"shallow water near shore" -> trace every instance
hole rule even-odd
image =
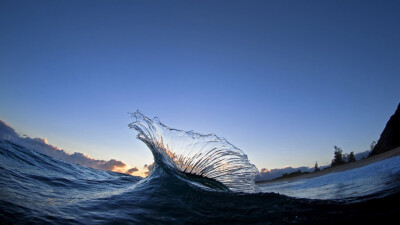
[[[67,163],[41,154],[12,142],[0,139],[0,223],[7,224],[106,224],[112,223],[131,224],[353,224],[364,222],[384,222],[389,224],[396,219],[400,209],[398,205],[400,198],[400,157],[395,157],[352,170],[344,171],[310,179],[291,182],[280,182],[258,185],[254,184],[254,167],[247,159],[245,154],[225,140],[214,135],[200,135],[193,132],[185,132],[168,128],[157,120],[153,120],[136,113],[136,122],[131,126],[139,132],[139,138],[147,144],[153,153],[155,160],[154,168],[147,178],[143,178],[117,173],[97,170]],[[182,146],[182,151],[175,150]]]

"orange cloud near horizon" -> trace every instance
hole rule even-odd
[[[113,159],[107,161],[94,159],[87,155],[79,152],[75,152],[71,154],[66,152],[60,148],[56,146],[49,144],[47,138],[31,138],[25,135],[20,135],[9,125],[0,119],[0,138],[6,140],[10,141],[28,148],[51,157],[71,163],[78,164],[82,166],[89,167],[102,170],[123,173],[131,175],[136,176],[146,177],[149,172],[149,168],[145,165],[144,169],[140,170],[136,167],[131,167],[121,161]]]

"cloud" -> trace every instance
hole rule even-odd
[[[82,153],[77,152],[70,154],[66,152],[60,148],[49,144],[46,138],[31,138],[25,135],[20,135],[10,126],[6,123],[0,119],[0,137],[1,139],[10,141],[43,154],[71,163],[78,164],[84,166],[102,170],[118,172],[131,174],[138,171],[137,167],[130,168],[123,162],[118,160],[112,159],[107,161],[94,159],[89,156]]]
[[[149,164],[148,165],[146,164],[144,165],[144,169],[148,170],[143,172],[146,176],[150,173],[154,166],[154,163]]]
[[[260,171],[260,173],[256,175],[255,180],[256,181],[265,181],[274,179],[280,177],[284,174],[286,173],[287,174],[298,171],[299,170],[303,172],[312,172],[314,169],[314,167],[295,167],[297,168],[290,167],[286,167],[284,168],[270,169],[262,168]]]
[[[139,171],[137,167],[134,167],[126,171],[127,174],[132,174]]]
[[[19,136],[12,127],[8,125],[8,124],[1,120],[0,121],[0,138],[6,140],[12,141],[13,140],[17,137],[19,137]]]

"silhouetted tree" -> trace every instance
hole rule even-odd
[[[315,164],[314,172],[316,172],[320,171],[320,168],[318,166],[317,161]]]
[[[355,155],[354,157],[354,152],[351,152],[349,155],[348,159],[348,163],[353,162],[357,161],[356,160]]]
[[[334,154],[334,159],[332,161],[331,165],[332,167],[344,164],[345,162],[343,158],[343,150],[337,146],[335,144],[334,149],[335,149]]]
[[[376,141],[373,141],[370,145],[370,152],[368,156],[369,157],[370,157],[372,152],[375,147],[376,143]]]
[[[345,153],[343,154],[342,155],[342,156],[344,163],[347,163],[349,158],[349,154]]]
[[[371,152],[374,148],[376,144],[376,141],[373,141],[370,145],[370,150]]]

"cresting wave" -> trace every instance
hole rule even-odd
[[[280,225],[299,224],[303,225],[322,224],[391,224],[398,220],[400,195],[400,156],[372,164],[367,167],[290,183],[258,184],[261,191],[256,193],[248,193],[256,191],[252,178],[255,173],[255,168],[247,159],[243,153],[225,140],[214,135],[204,135],[167,128],[156,119],[151,120],[139,113],[135,113],[136,122],[130,125],[139,131],[139,138],[148,144],[155,157],[155,167],[147,178],[141,178],[124,174],[87,168],[49,157],[12,141],[0,137],[0,224],[166,224],[255,224]],[[238,181],[238,185],[231,184]]]
[[[254,165],[250,163],[247,157],[241,150],[234,146],[225,139],[212,134],[205,135],[193,132],[174,129],[168,127],[160,122],[158,118],[150,119],[138,111],[130,115],[137,120],[128,126],[139,132],[138,138],[148,145],[153,154],[156,167],[161,167],[162,169],[174,171],[184,174],[189,178],[195,176],[198,180],[202,178],[218,181],[232,191],[237,192],[255,193],[259,190],[254,181],[254,178],[259,171]]]

